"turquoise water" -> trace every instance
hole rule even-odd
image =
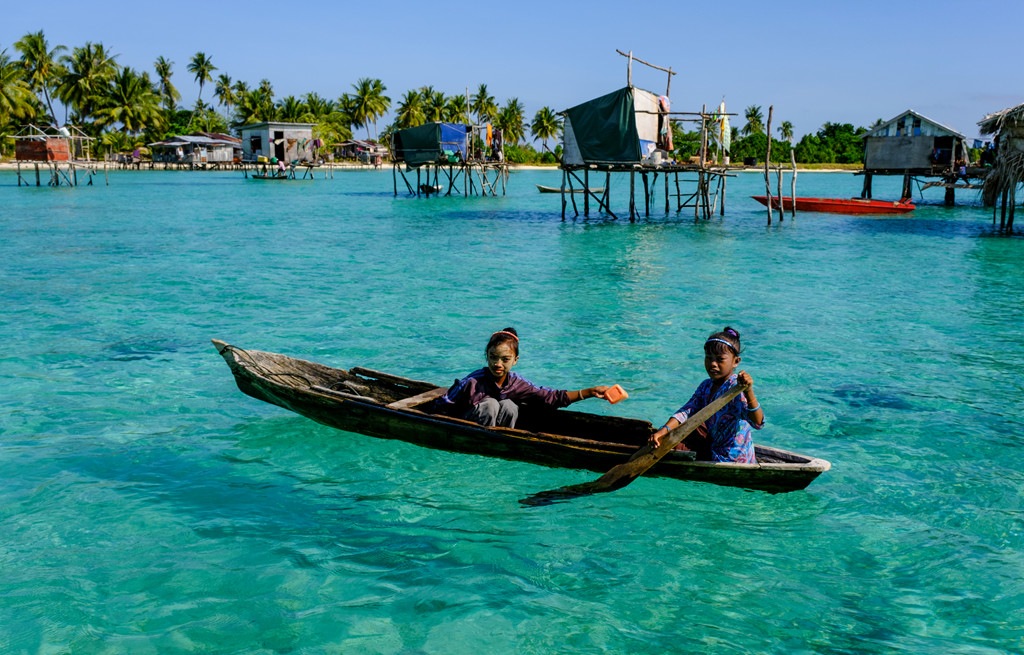
[[[694,225],[691,213],[638,220],[560,220],[559,196],[537,194],[534,183],[558,185],[557,171],[513,173],[505,198],[395,198],[387,172],[347,172],[311,182],[261,183],[234,173],[116,172],[107,187],[17,188],[14,173],[0,173],[0,297],[3,303],[0,414],[0,653],[509,653],[822,652],[995,653],[1024,651],[1024,485],[1022,241],[993,233],[990,212],[966,195],[967,206],[944,208],[939,191],[909,216],[879,218],[808,214],[766,227],[765,209],[747,197],[764,190],[756,173],[730,179],[725,217]],[[493,330],[514,324],[523,337],[519,372],[538,383],[569,389],[618,381],[631,395],[615,412],[659,422],[681,404],[702,378],[702,339],[727,323],[739,329],[768,423],[757,440],[828,459],[834,467],[802,492],[776,495],[662,479],[641,479],[619,492],[527,509],[516,501],[529,493],[592,479],[595,474],[437,451],[336,431],[241,394],[209,338],[343,366],[359,365],[445,383],[481,365],[484,341]],[[861,180],[849,174],[801,173],[799,195],[855,196]],[[875,197],[896,198],[901,180],[876,181]],[[613,208],[623,214],[628,186],[614,181]],[[582,408],[610,414],[607,403],[586,401]]]

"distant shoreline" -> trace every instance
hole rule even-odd
[[[335,163],[330,165],[336,171],[362,171],[387,170],[392,167],[387,163],[378,168],[370,165],[349,163]],[[864,170],[860,168],[803,168],[797,165],[797,173],[854,173]],[[530,164],[508,164],[511,170],[546,170],[559,171],[558,166],[553,164],[544,165]],[[763,164],[759,166],[728,166],[729,173],[742,173],[746,172],[763,173]],[[18,167],[17,162],[9,161],[0,161],[0,170],[16,171]],[[110,171],[125,171],[133,169],[124,169],[112,162],[108,162]],[[33,162],[22,162],[22,170],[33,170]],[[180,172],[208,172],[200,169],[191,171],[182,168]],[[784,166],[783,173],[792,172],[792,168]],[[163,167],[154,167],[152,171],[163,171]],[[146,166],[137,170],[144,171],[151,171]],[[231,171],[234,169],[209,169],[213,170]],[[329,165],[325,164],[322,168],[327,169]],[[100,164],[104,162],[93,162]]]

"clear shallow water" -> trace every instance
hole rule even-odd
[[[910,216],[878,218],[807,214],[765,227],[765,209],[747,197],[764,191],[756,173],[730,179],[726,216],[695,225],[691,216],[561,222],[558,196],[537,194],[534,183],[558,185],[557,171],[516,172],[505,198],[394,198],[390,171],[336,173],[334,180],[273,184],[244,180],[239,173],[118,172],[107,187],[17,188],[14,173],[0,173],[0,298],[3,302],[0,413],[0,653],[311,653],[1018,652],[1024,650],[1024,522],[1020,369],[1024,363],[1021,240],[992,235],[991,212],[976,205],[945,209],[938,192]],[[661,422],[702,379],[702,338],[727,323],[739,328],[768,421],[758,440],[829,459],[834,467],[803,492],[775,495],[668,480],[643,479],[618,492],[543,508],[522,508],[516,500],[533,492],[591,479],[593,474],[435,451],[335,431],[240,394],[209,338],[343,366],[362,365],[444,383],[479,366],[487,334],[511,324],[524,336],[519,372],[538,383],[569,388],[619,381],[631,394],[616,412]],[[799,195],[856,196],[861,180],[850,174],[799,174]],[[624,214],[628,182],[614,181],[612,209]],[[875,197],[896,198],[900,180],[876,181]],[[582,408],[609,414],[609,405],[589,400]]]

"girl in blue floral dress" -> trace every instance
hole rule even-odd
[[[752,377],[744,371],[734,372],[740,361],[741,346],[739,332],[727,326],[723,331],[711,335],[704,343],[704,362],[709,378],[699,385],[690,400],[674,413],[662,427],[651,436],[653,447],[658,447],[661,438],[718,397],[739,384],[749,385],[745,392],[737,396],[676,447],[676,449],[696,451],[698,460],[749,463],[756,463],[751,429],[761,429],[764,424],[764,414],[754,393]]]

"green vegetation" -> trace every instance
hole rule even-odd
[[[513,96],[500,105],[482,82],[474,94],[449,96],[430,86],[405,91],[395,104],[392,123],[378,129],[378,121],[392,109],[392,101],[381,79],[360,78],[336,99],[326,99],[315,93],[275,98],[270,80],[263,79],[255,87],[221,72],[205,52],[197,52],[185,66],[198,88],[196,104],[189,110],[178,106],[181,96],[173,81],[175,63],[159,55],[153,63],[153,74],[120,65],[104,44],[88,42],[69,51],[65,45],[50,46],[42,31],[27,34],[12,45],[19,59],[0,48],[0,156],[9,155],[13,142],[3,137],[16,133],[26,122],[41,125],[73,124],[112,151],[124,151],[177,134],[196,132],[229,132],[250,123],[276,120],[315,123],[314,135],[332,144],[353,138],[353,131],[365,129],[365,138],[387,143],[394,131],[433,121],[491,123],[503,132],[506,160],[515,163],[556,163],[562,148],[549,148],[549,141],[559,141],[563,117],[550,107],[543,107],[529,119],[521,102]],[[831,122],[793,144],[794,126],[786,120],[777,128],[780,139],[772,138],[772,162],[789,163],[791,147],[800,164],[858,164],[863,158],[862,135],[867,129]],[[761,106],[751,105],[744,110],[745,123],[741,129],[731,128],[731,159],[737,163],[750,156],[763,161],[768,138]],[[699,153],[700,134],[673,124],[675,159],[685,161]],[[212,85],[215,107],[201,100],[207,83]],[[54,98],[64,106],[64,116],[56,116]]]

